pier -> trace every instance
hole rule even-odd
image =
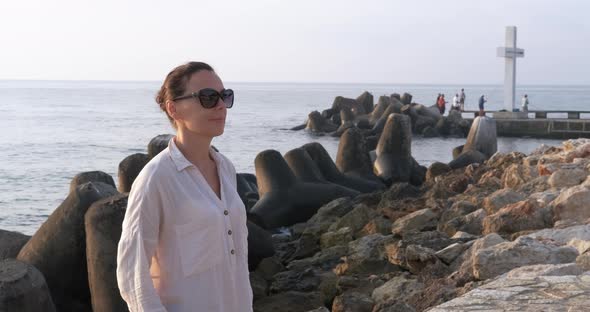
[[[492,117],[496,120],[498,136],[511,137],[533,137],[538,138],[561,139],[590,138],[590,111],[546,110],[548,111],[530,110],[526,112],[486,111],[486,115]],[[462,111],[463,117],[471,121],[478,115],[479,111]]]

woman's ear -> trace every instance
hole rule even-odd
[[[166,110],[168,114],[171,118],[176,119],[176,113],[177,115],[175,104],[175,102],[170,100],[167,100],[166,103]]]

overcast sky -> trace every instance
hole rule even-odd
[[[517,61],[518,84],[590,84],[590,0],[554,0],[444,0],[354,0],[243,0],[239,1],[123,0],[0,0],[0,79],[101,80],[148,80],[161,81],[174,66],[190,60],[203,60],[214,66],[224,80],[238,82],[337,82],[370,83],[494,84],[503,82],[504,61],[496,56],[496,47],[504,45],[505,26],[512,25],[518,26],[518,46],[525,49],[525,57]]]

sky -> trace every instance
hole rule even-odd
[[[173,67],[191,60],[205,61],[214,67],[224,81],[237,82],[409,83],[436,84],[503,84],[504,60],[496,56],[496,48],[504,45],[505,26],[518,26],[518,47],[525,49],[525,57],[517,60],[517,80],[519,84],[590,85],[590,1],[586,0],[411,0],[295,0],[242,0],[232,1],[166,0],[98,0],[0,0],[0,79],[65,80],[136,80],[161,81]]]

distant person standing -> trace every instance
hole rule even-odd
[[[441,115],[445,115],[444,114],[446,108],[446,104],[447,102],[445,100],[444,94],[441,94],[439,98],[438,97],[437,105],[439,109]]]
[[[456,93],[452,100],[452,105],[451,110],[455,110],[460,111],[460,108],[459,95],[457,94]]]
[[[459,96],[460,110],[463,111],[464,111],[465,96],[464,89],[462,88]]]
[[[522,99],[521,102],[521,107],[523,112],[528,112],[528,108],[529,102],[528,96],[529,95],[525,94]]]
[[[485,116],[484,103],[488,101],[487,100],[485,97],[485,95],[481,95],[478,102],[479,110],[479,116]]]

